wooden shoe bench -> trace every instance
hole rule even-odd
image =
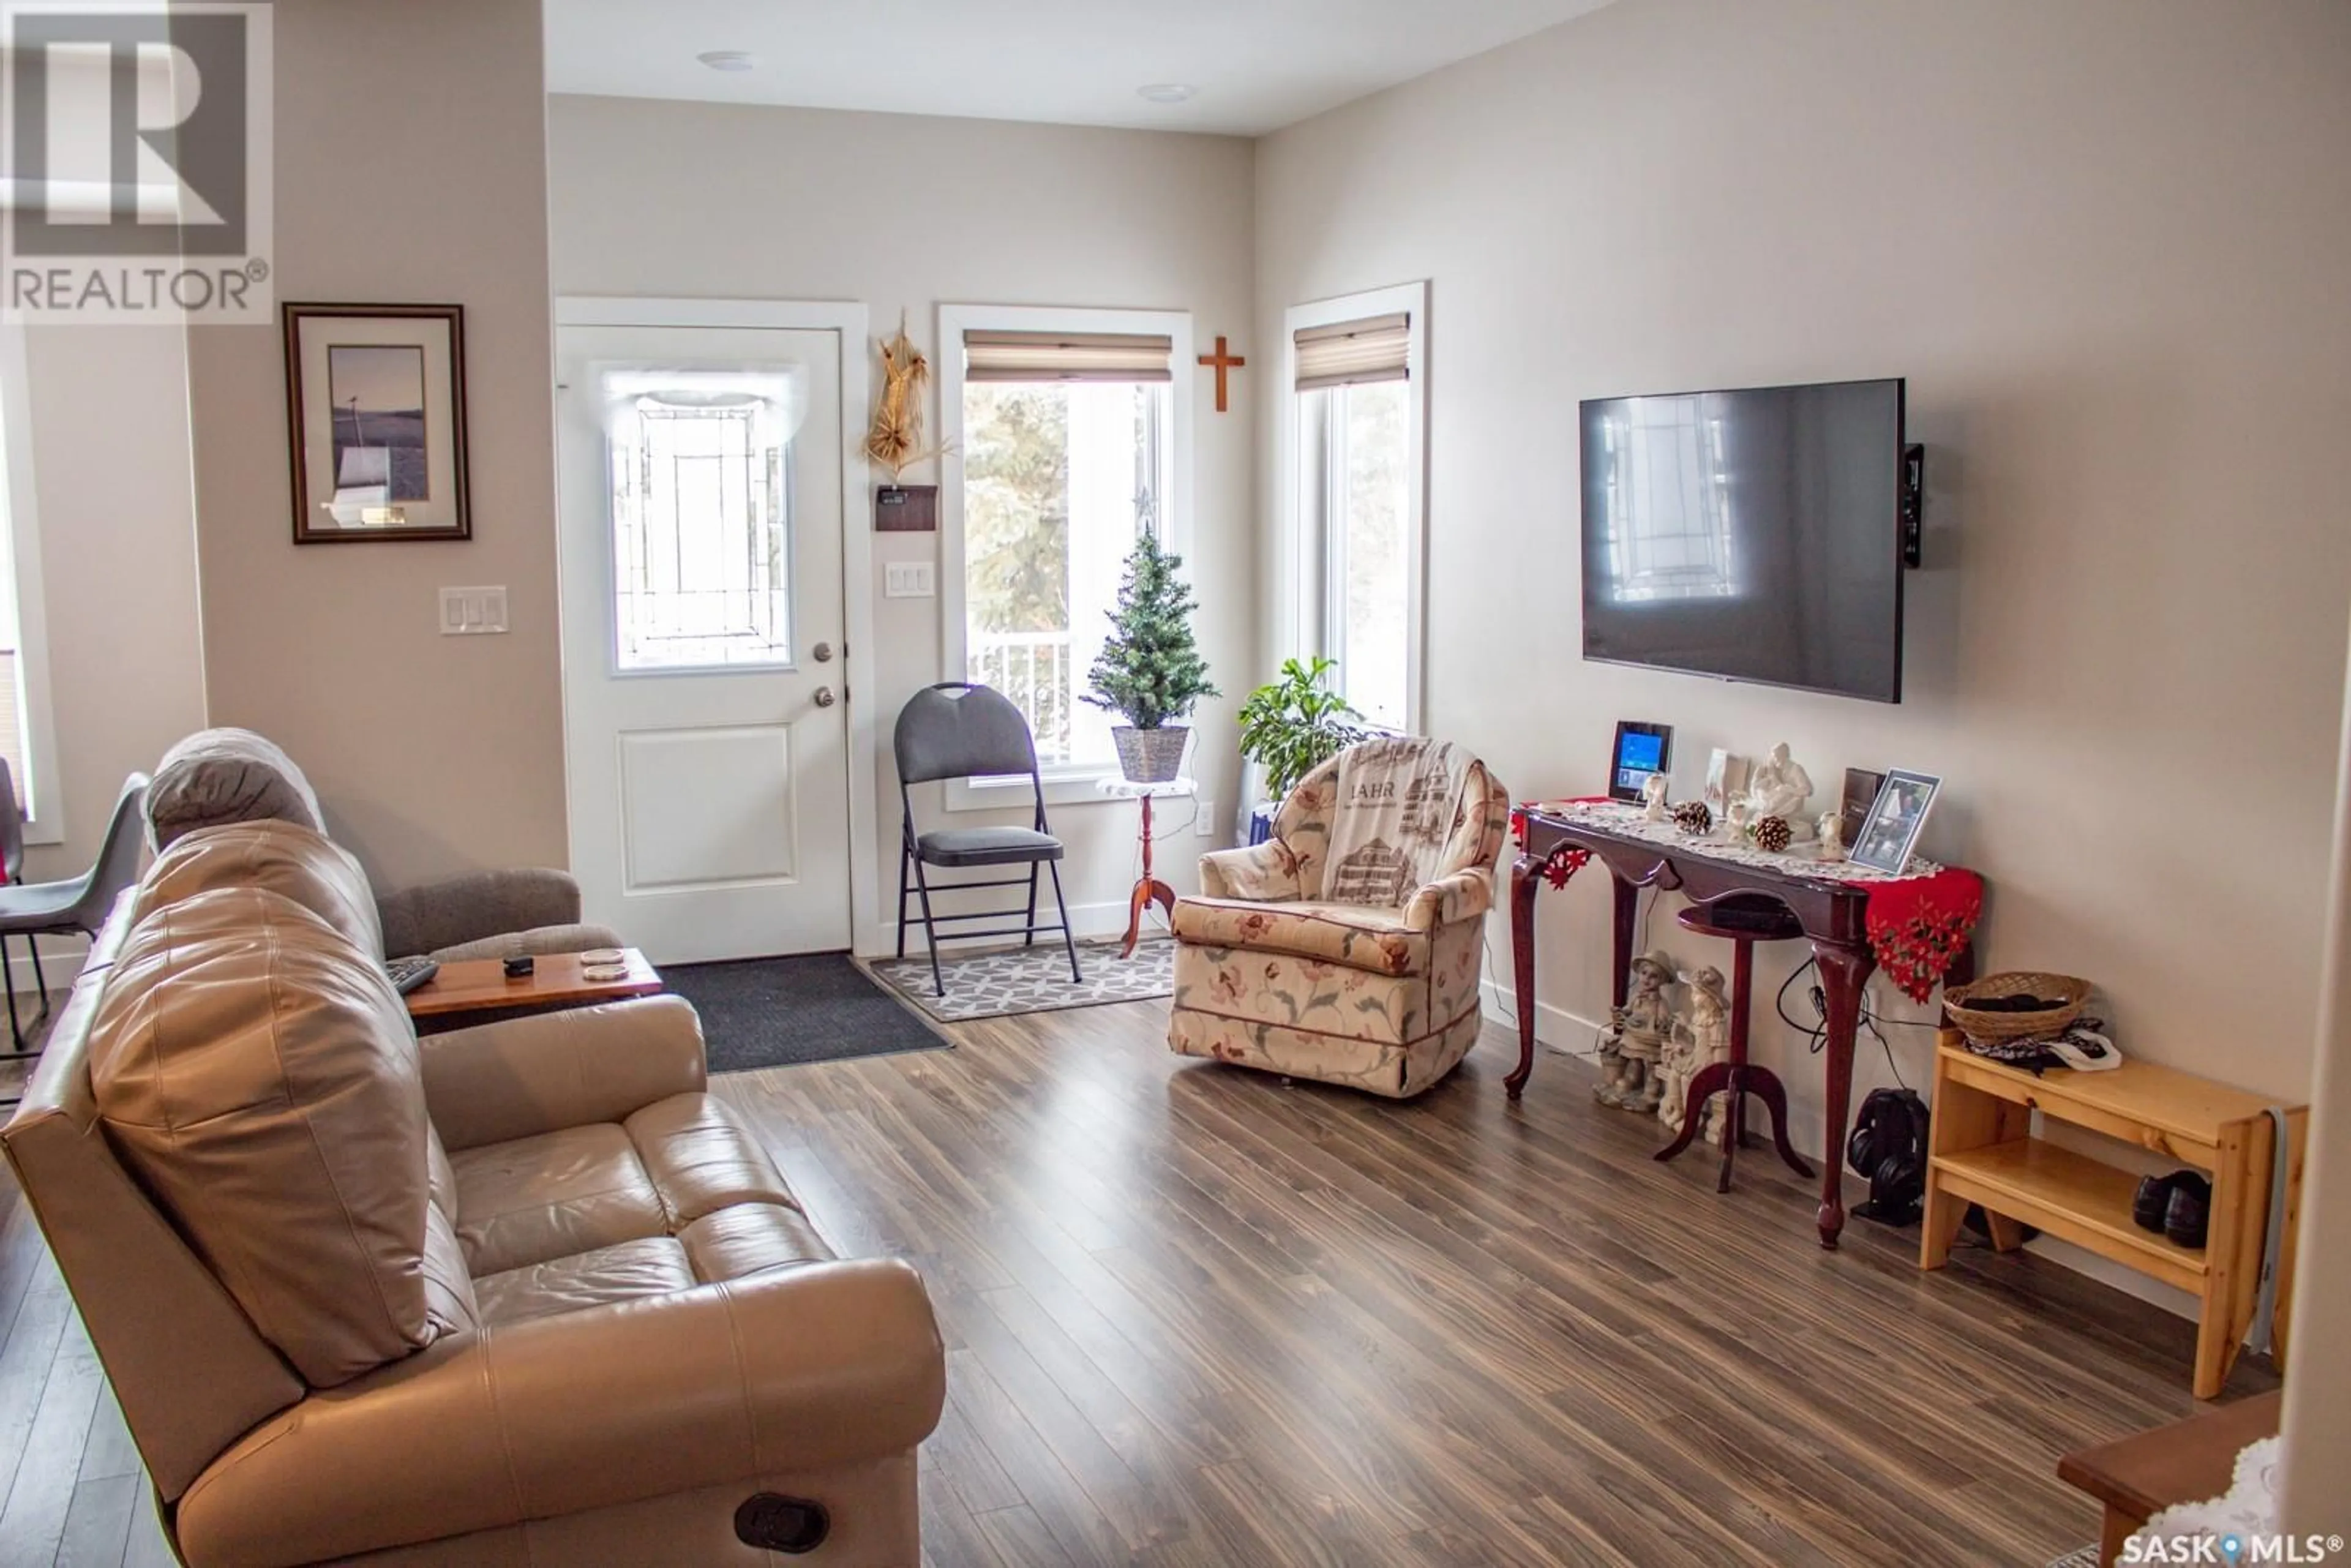
[[[2258,1095],[2157,1064],[2131,1060],[2105,1072],[2053,1070],[2041,1077],[1970,1053],[1957,1031],[1944,1030],[1938,1045],[1929,1132],[1930,1158],[1920,1262],[1927,1270],[1944,1267],[1968,1205],[1980,1204],[1991,1218],[1994,1247],[2004,1252],[2020,1247],[2026,1224],[2196,1296],[2200,1303],[2192,1392],[2200,1400],[2217,1396],[2252,1324],[2272,1192],[2273,1124]],[[2045,1120],[2086,1128],[2208,1174],[2214,1184],[2206,1247],[2188,1249],[2135,1224],[2131,1206],[2140,1174],[2032,1135],[2033,1111]],[[2283,1369],[2307,1111],[2293,1106],[2287,1113],[2287,1178],[2272,1359]]]

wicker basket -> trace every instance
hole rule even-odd
[[[2043,972],[2006,972],[1946,989],[1942,999],[1952,1022],[1972,1040],[1997,1041],[2055,1035],[2074,1022],[2083,1013],[2092,988],[2089,982],[2076,977]],[[2023,995],[2063,998],[2059,1007],[2034,1012],[1980,1011],[1970,1005],[1988,999]]]
[[[1171,782],[1179,777],[1189,734],[1187,727],[1167,726],[1147,730],[1115,725],[1111,731],[1124,778],[1134,783]]]

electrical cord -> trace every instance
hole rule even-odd
[[[1163,829],[1157,824],[1155,812],[1154,828],[1149,841],[1155,848],[1166,841],[1181,837],[1185,832],[1196,827],[1200,818],[1199,798],[1196,793],[1189,797],[1192,803],[1192,812],[1186,821]],[[1166,918],[1155,903],[1145,906],[1146,925],[1156,930],[1169,930]],[[1139,832],[1130,858],[1135,882],[1142,877],[1143,838]]]
[[[1817,1054],[1824,1050],[1827,1037],[1827,1006],[1824,988],[1817,981],[1808,990],[1818,1021],[1808,1025],[1792,1015],[1787,1009],[1787,992],[1809,971],[1817,972],[1817,958],[1808,960],[1791,972],[1775,997],[1775,1009],[1784,1025],[1807,1037],[1809,1053]],[[1865,988],[1856,1012],[1856,1024],[1867,1029],[1884,1051],[1889,1071],[1901,1088],[1908,1089],[1880,1022],[1912,1027],[1936,1027],[1914,1020],[1883,1019],[1869,1007]]]

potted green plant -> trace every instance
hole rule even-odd
[[[1274,804],[1284,799],[1298,781],[1320,764],[1366,737],[1365,720],[1329,685],[1336,662],[1316,654],[1305,664],[1295,659],[1284,660],[1280,678],[1254,690],[1240,710],[1240,750],[1245,758],[1259,763],[1266,769],[1266,788]]]
[[[1121,714],[1128,722],[1112,729],[1124,777],[1135,782],[1166,782],[1178,777],[1189,729],[1169,721],[1186,716],[1199,699],[1220,695],[1198,651],[1189,622],[1195,605],[1190,589],[1178,575],[1182,558],[1164,551],[1153,533],[1140,534],[1126,564],[1116,609],[1108,613],[1113,629],[1091,669],[1086,703]]]

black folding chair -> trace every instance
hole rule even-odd
[[[1001,886],[1028,888],[1023,925],[950,933],[947,939],[967,940],[1019,934],[1029,946],[1040,931],[1062,934],[1073,983],[1082,981],[1057,867],[1064,847],[1049,831],[1033,737],[1019,709],[993,688],[968,683],[941,683],[919,692],[901,709],[893,740],[904,808],[897,954],[904,957],[909,891],[918,895],[936,995],[946,995],[938,957],[939,924],[1007,917],[1008,909],[950,915],[934,914],[933,893]],[[1035,798],[1034,828],[980,827],[916,833],[909,785],[942,779],[1021,775],[1029,777]],[[925,867],[981,869],[1026,864],[1027,877],[956,882],[932,888]],[[1050,874],[1059,923],[1041,926],[1036,921],[1040,867]]]

